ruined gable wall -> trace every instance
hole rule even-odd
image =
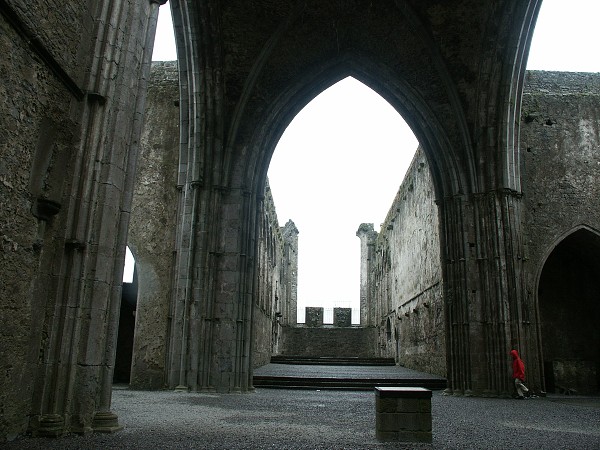
[[[379,345],[381,356],[396,357],[400,364],[414,369],[446,376],[445,353],[445,326],[442,296],[443,290],[440,257],[438,214],[428,162],[423,151],[419,148],[382,226],[375,245],[375,261],[370,263],[374,301],[376,309],[376,325],[379,329]]]
[[[0,145],[0,322],[0,423],[0,441],[25,431],[28,425],[35,374],[43,358],[39,351],[40,341],[49,332],[42,330],[45,310],[50,315],[53,307],[45,304],[45,299],[52,297],[55,276],[60,269],[51,265],[53,253],[62,253],[64,240],[62,229],[66,220],[64,194],[68,192],[73,169],[70,165],[73,135],[77,125],[70,115],[71,107],[77,102],[65,86],[30,47],[31,36],[37,36],[40,45],[47,50],[71,77],[78,78],[83,68],[77,66],[81,28],[85,23],[85,4],[70,4],[66,9],[63,1],[8,1],[11,12],[4,9],[0,15]],[[40,213],[36,204],[38,198],[53,200],[61,204],[63,212],[46,221],[34,217]],[[12,24],[8,22],[6,14],[15,12],[17,16]]]
[[[259,224],[259,237],[257,257],[257,270],[258,280],[254,299],[253,366],[257,367],[268,363],[271,355],[277,348],[280,334],[280,326],[276,320],[275,314],[278,300],[281,295],[281,272],[283,241],[270,189],[267,182]]]
[[[600,231],[600,205],[597,200],[600,194],[600,94],[600,76],[595,74],[542,72],[527,72],[523,98],[520,147],[522,157],[523,209],[523,236],[526,241],[524,320],[534,320],[538,277],[548,253],[565,235],[582,225]],[[399,361],[403,365],[444,375],[444,327],[437,209],[433,202],[432,182],[428,170],[417,171],[421,161],[426,165],[425,155],[418,151],[377,239],[375,260],[370,262],[369,269],[373,289],[371,305],[379,328],[379,343],[384,356],[396,356],[395,338],[399,337]],[[430,308],[423,308],[426,300]],[[391,327],[386,326],[389,317]]]
[[[136,259],[139,285],[131,381],[132,388],[157,389],[164,387],[166,363],[168,356],[168,328],[173,284],[174,244],[176,237],[176,222],[178,199],[177,176],[179,152],[179,137],[178,78],[176,62],[155,62],[152,66],[145,116],[128,242]],[[288,269],[298,263],[293,244],[291,250],[285,251],[286,240],[279,226],[274,203],[267,183],[259,226],[257,265],[253,327],[253,367],[268,363],[272,352],[277,352],[280,335],[280,322],[287,319],[277,317],[276,313],[289,310],[286,304],[295,299],[296,271]]]
[[[178,198],[177,177],[179,146],[179,95],[177,62],[153,63],[146,106],[144,126],[141,139],[140,152],[128,239],[128,243],[135,258],[138,277],[138,298],[136,314],[136,324],[131,379],[131,387],[156,390],[165,386],[165,363],[167,355],[167,347],[169,307],[172,288],[173,256]]]
[[[258,262],[258,279],[255,297],[253,327],[253,367],[259,367],[270,362],[271,355],[279,353],[282,339],[282,325],[289,324],[292,319],[295,324],[296,314],[297,252],[297,230],[291,221],[284,227],[279,226],[276,209],[269,186],[267,181],[265,188],[261,218],[259,223]]]

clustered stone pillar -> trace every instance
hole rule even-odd
[[[42,341],[41,356],[32,409],[31,429],[38,435],[56,436],[69,432],[115,431],[120,429],[117,416],[111,410],[112,383],[121,296],[121,283],[129,217],[146,90],[145,81],[148,77],[159,5],[156,1],[132,3],[125,1],[99,2],[89,14],[94,18],[90,41],[82,43],[82,51],[90,56],[88,69],[82,82],[85,99],[72,107],[80,119],[70,167],[75,172],[70,192],[65,194],[66,218],[64,248],[55,255],[54,287],[48,290],[46,324],[47,338]]]
[[[510,377],[506,375],[509,365],[509,351],[511,347],[528,348],[533,355],[536,344],[536,337],[526,332],[532,313],[523,300],[522,266],[524,258],[519,219],[521,195],[512,191],[501,190],[488,193],[448,198],[440,205],[444,232],[444,255],[445,303],[447,320],[448,362],[448,392],[453,394],[472,395],[505,396],[511,392]],[[533,384],[538,384],[538,370],[531,370]]]

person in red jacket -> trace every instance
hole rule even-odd
[[[519,355],[517,351],[513,349],[510,353],[513,360],[512,363],[514,384],[517,391],[518,399],[524,399],[525,395],[529,393],[529,389],[524,385],[525,373],[525,366]]]

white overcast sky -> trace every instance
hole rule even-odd
[[[302,110],[289,125],[275,150],[268,173],[280,224],[292,218],[299,230],[299,263],[298,304],[299,310],[306,306],[351,306],[355,308],[359,306],[359,240],[355,234],[361,223],[374,223],[376,231],[384,219],[417,147],[417,140],[397,112],[384,100],[358,81],[348,78],[327,89]],[[544,0],[535,31],[527,69],[593,72],[600,72],[600,58],[598,48],[600,41],[600,0]],[[176,54],[168,2],[160,10],[153,60],[175,60]]]

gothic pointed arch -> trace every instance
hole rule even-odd
[[[598,275],[600,271],[600,232],[586,225],[580,225],[562,236],[549,250],[539,271],[537,295],[545,385],[549,392],[564,393],[597,394],[600,390],[600,350],[596,344],[600,339],[597,323],[600,319],[600,303],[598,297],[600,286]]]
[[[182,212],[177,228],[171,357],[171,386],[211,386],[215,383],[233,390],[249,387],[251,357],[247,344],[251,329],[251,303],[257,212],[269,160],[278,138],[296,113],[320,92],[345,76],[353,76],[380,94],[400,112],[414,131],[430,161],[440,212],[441,243],[446,296],[450,391],[457,393],[495,394],[508,391],[503,358],[514,341],[531,340],[520,319],[523,300],[520,174],[518,164],[518,122],[523,75],[530,38],[541,0],[468,3],[468,7],[452,2],[398,0],[377,2],[350,0],[342,2],[286,1],[257,4],[250,2],[187,2],[172,0],[180,73],[181,97],[180,208]],[[205,337],[201,342],[188,338],[197,333]],[[488,349],[494,349],[487,359],[480,357]]]

